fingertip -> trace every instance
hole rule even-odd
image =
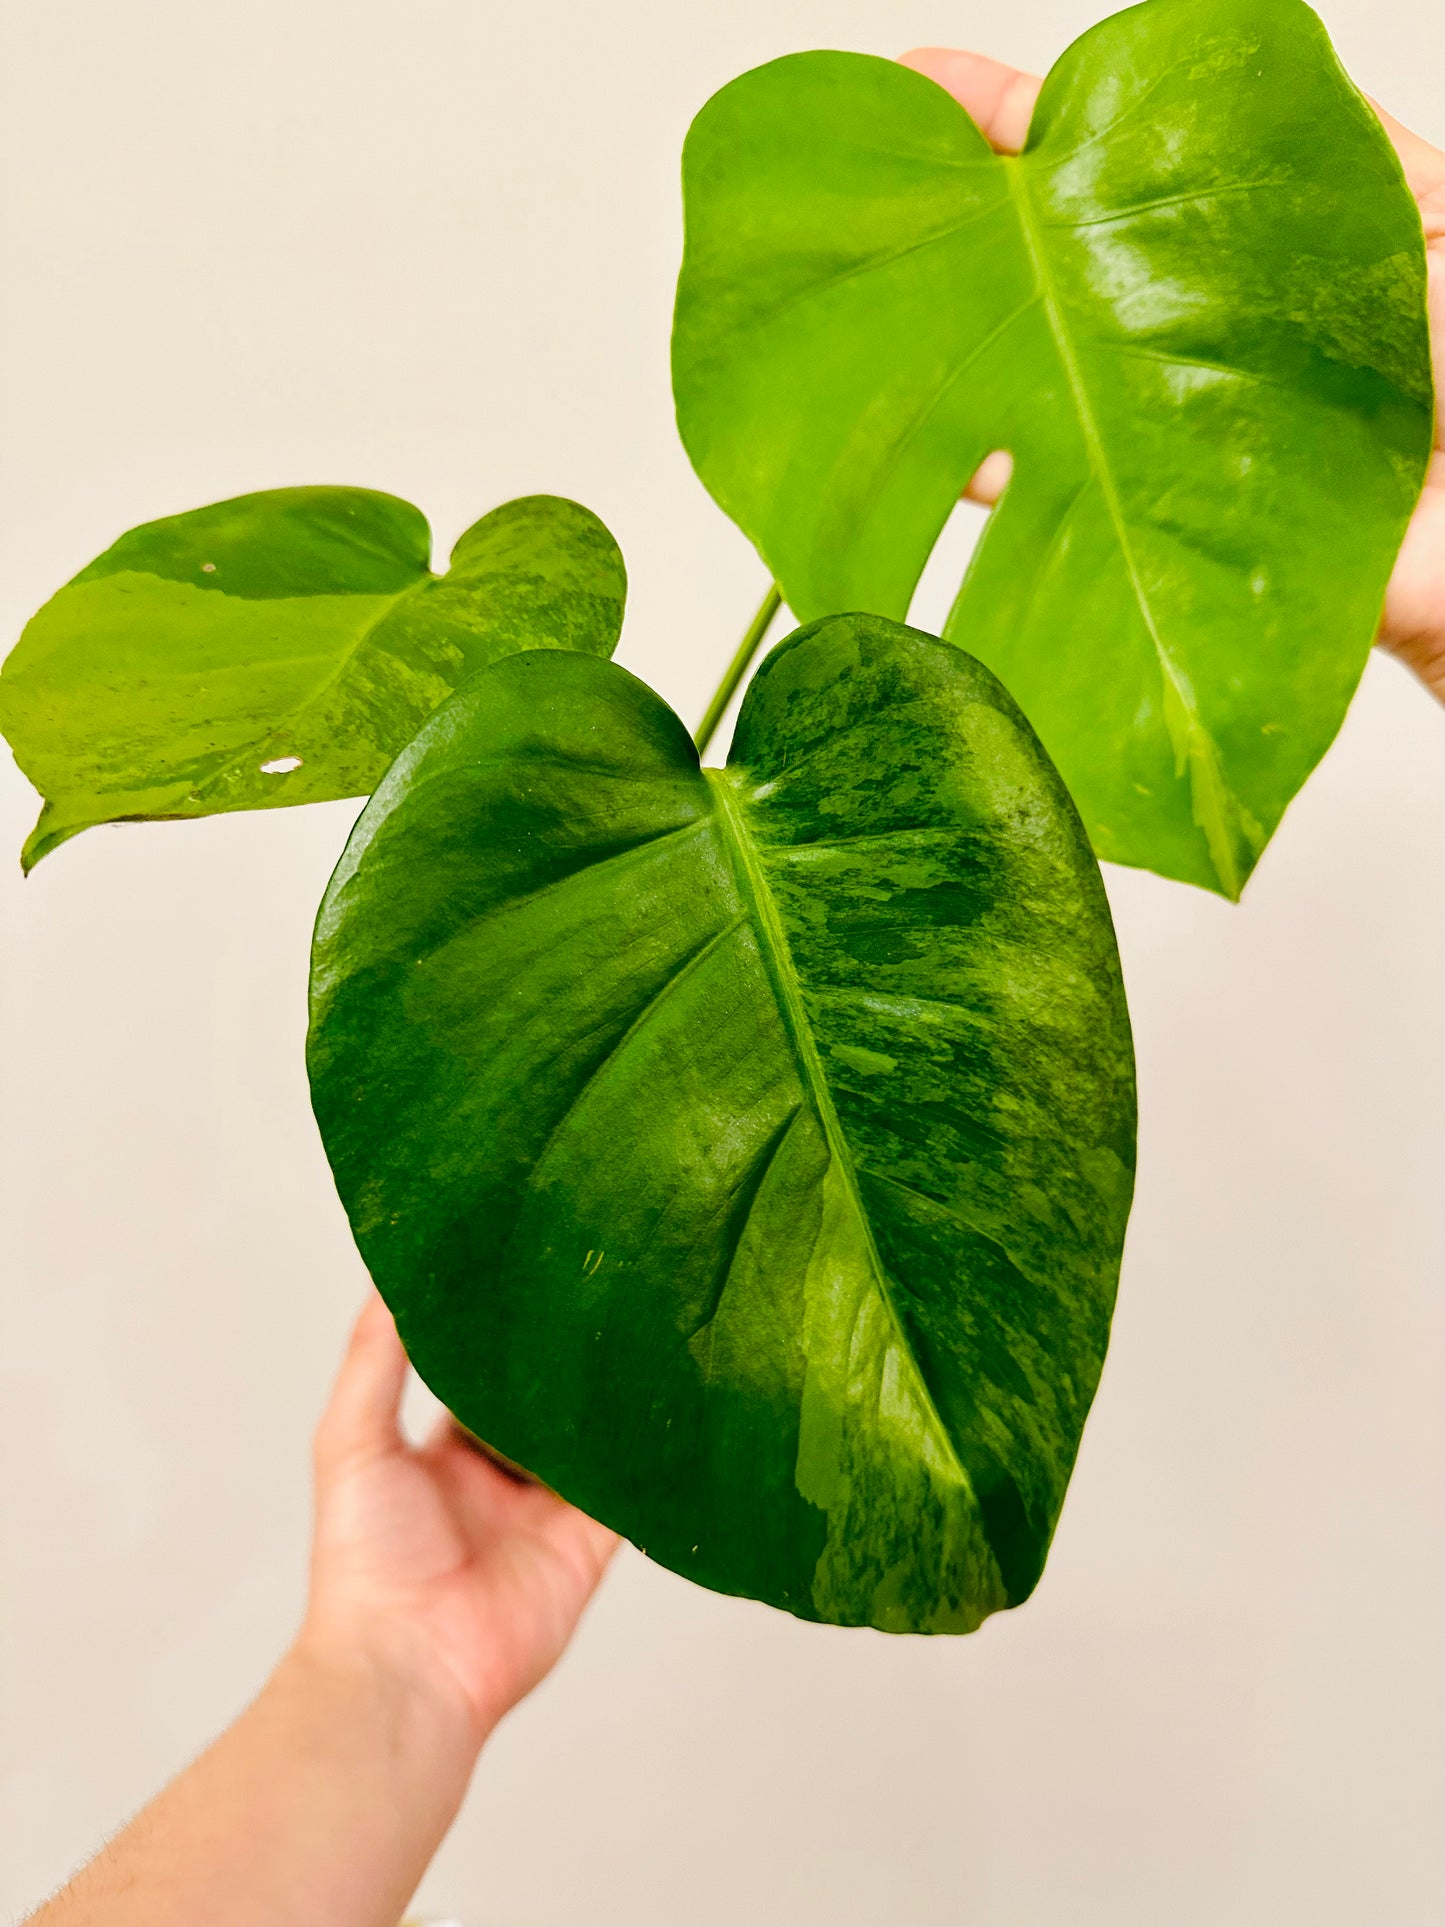
[[[1436,205],[1445,195],[1445,152],[1414,132],[1390,113],[1371,95],[1365,93],[1364,98],[1379,119],[1397,153],[1411,190],[1420,201],[1430,237],[1436,239],[1445,234],[1445,206]]]
[[[347,1349],[314,1439],[317,1456],[327,1459],[400,1444],[399,1407],[409,1362],[389,1309],[373,1287],[353,1325]]]
[[[351,1344],[390,1343],[400,1344],[393,1316],[377,1288],[372,1285],[354,1322],[351,1335]]]
[[[988,140],[999,152],[1016,153],[1022,149],[1042,83],[1040,78],[983,55],[961,50],[922,46],[901,56],[900,63],[922,74],[944,88],[965,109]]]
[[[973,476],[964,491],[964,498],[992,508],[998,502],[1012,478],[1014,467],[1014,458],[1008,450],[996,450],[988,455]]]

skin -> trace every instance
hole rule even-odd
[[[1419,205],[1428,247],[1431,331],[1438,400],[1435,453],[1423,496],[1400,553],[1386,600],[1378,644],[1407,663],[1436,695],[1445,702],[1445,154],[1407,129],[1372,102],[1395,147]],[[942,85],[969,113],[998,152],[1017,153],[1023,145],[1042,81],[1037,77],[975,53],[923,47],[903,56],[903,63]],[[1012,469],[1012,457],[998,450],[984,461],[965,494],[990,507],[1000,496]]]
[[[446,1418],[422,1447],[406,1444],[397,1421],[407,1362],[389,1314],[375,1295],[362,1313],[315,1441],[315,1520],[308,1610],[296,1641],[249,1710],[31,1921],[38,1927],[300,1927],[394,1927],[461,1802],[479,1751],[498,1721],[556,1664],[618,1541],[549,1491],[500,1467]]]

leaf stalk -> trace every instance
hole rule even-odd
[[[781,605],[781,593],[776,583],[771,583],[711,701],[693,739],[700,756],[705,753],[732,699],[753,661]]]

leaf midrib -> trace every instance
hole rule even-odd
[[[1093,472],[1097,480],[1129,578],[1130,584],[1163,676],[1188,720],[1190,729],[1217,763],[1219,754],[1193,700],[1190,684],[1172,657],[1160,631],[1133,549],[1114,476],[1045,248],[1028,181],[1025,156],[1001,156],[1019,218],[1021,229],[1040,289],[1043,305],[1069,386]],[[1237,900],[1242,886],[1229,825],[1223,820],[1215,796],[1200,783],[1191,757],[1187,766],[1192,799],[1211,861],[1226,892]]]
[[[830,1157],[838,1170],[862,1232],[877,1292],[887,1312],[903,1356],[909,1361],[920,1396],[960,1484],[977,1504],[971,1479],[937,1405],[899,1313],[859,1187],[857,1167],[836,1112],[818,1051],[786,933],[727,770],[704,769],[714,800],[718,825],[734,856],[734,867],[760,942],[760,950],[792,1044],[797,1072],[823,1129]]]
[[[291,708],[282,722],[274,723],[261,735],[228,752],[211,774],[189,792],[187,801],[200,802],[234,771],[240,771],[243,762],[271,744],[284,731],[295,733],[299,723],[344,677],[379,626],[392,615],[401,603],[431,584],[446,579],[429,571],[416,582],[393,595],[341,653],[333,668],[318,681],[302,700]]]

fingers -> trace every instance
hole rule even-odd
[[[475,1436],[449,1413],[442,1413],[427,1440],[423,1451],[438,1465],[446,1468],[456,1497],[468,1507],[475,1521],[489,1532],[502,1532],[524,1520],[529,1533],[540,1533],[584,1557],[599,1575],[620,1543],[616,1534],[577,1510],[555,1490]]]
[[[426,1441],[426,1449],[433,1451],[454,1447],[466,1451],[515,1485],[541,1488],[538,1480],[524,1468],[506,1457],[467,1428],[451,1412],[444,1411],[439,1416]]]
[[[900,62],[943,86],[965,109],[998,151],[1011,154],[1021,151],[1042,84],[1042,79],[982,55],[962,50],[919,48],[902,55]],[[1397,151],[1411,189],[1420,202],[1429,239],[1445,239],[1445,152],[1406,127],[1367,95]]]
[[[971,51],[919,47],[902,56],[900,62],[943,86],[964,107],[998,152],[1018,153],[1023,145],[1043,81],[1035,76]],[[1433,240],[1445,239],[1445,153],[1407,128],[1371,98],[1371,103],[1396,149],[1412,191],[1420,202],[1428,237]]]
[[[594,1587],[600,1580],[622,1543],[620,1536],[574,1508],[567,1507],[564,1527],[591,1578]]]
[[[900,62],[940,84],[962,105],[997,151],[1015,154],[1022,149],[1042,83],[1041,79],[979,54],[939,48],[920,48],[903,55]]]
[[[1437,446],[1445,448],[1445,259],[1441,250],[1445,240],[1445,153],[1404,126],[1370,97],[1366,96],[1398,153],[1410,190],[1416,196],[1430,253],[1429,307],[1437,386]]]
[[[1404,126],[1371,98],[1371,104],[1395,147],[1411,190],[1419,200],[1428,238],[1435,240],[1445,239],[1445,153]]]
[[[326,1410],[316,1430],[315,1449],[318,1465],[328,1467],[345,1460],[377,1456],[402,1448],[398,1414],[409,1363],[390,1314],[380,1296],[373,1291],[356,1323]]]

